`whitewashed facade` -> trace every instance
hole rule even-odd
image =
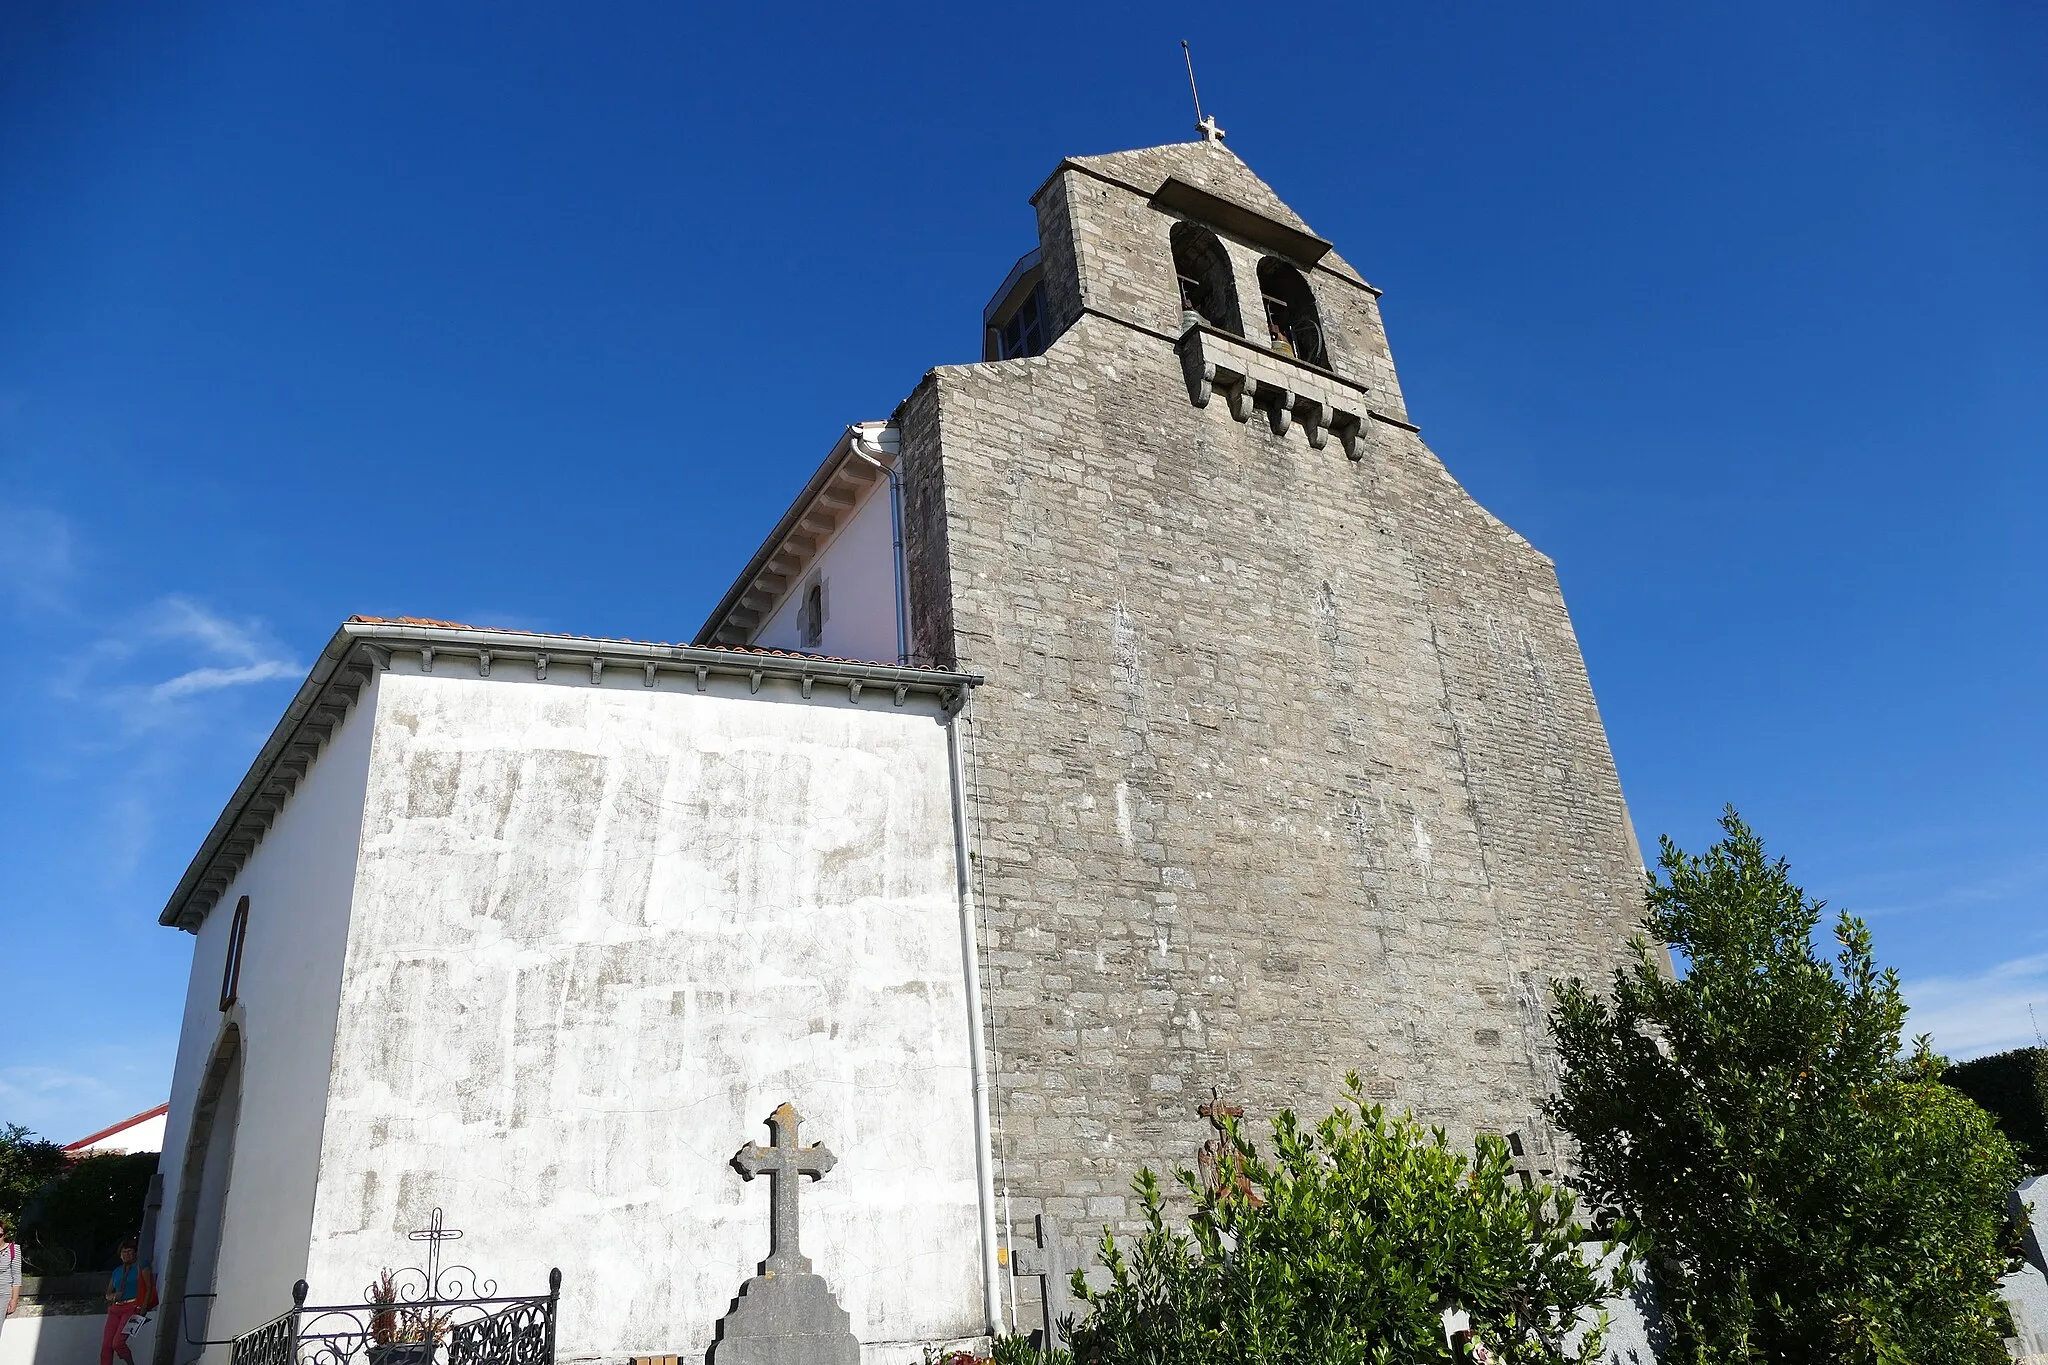
[[[466,1237],[452,1252],[512,1293],[543,1292],[551,1266],[564,1271],[559,1348],[563,1360],[702,1354],[737,1289],[769,1251],[767,1181],[743,1182],[727,1163],[779,1102],[793,1101],[839,1165],[803,1191],[803,1243],[848,1310],[870,1359],[914,1358],[921,1343],[982,1335],[995,1314],[994,1224],[952,719],[972,680],[932,669],[358,619],[339,632],[164,915],[198,935],[171,1110],[154,1257],[186,1320],[160,1335],[159,1365],[192,1358],[179,1337],[231,1338],[281,1312],[302,1275],[315,1303],[355,1300],[380,1269],[420,1259],[406,1235],[439,1206]],[[233,1001],[221,989],[241,897],[249,903]]]

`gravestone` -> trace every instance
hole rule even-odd
[[[1059,1320],[1075,1313],[1069,1276],[1056,1219],[1041,1213],[1034,1218],[1035,1245],[1011,1247],[1010,1258],[1012,1273],[1019,1278],[1038,1279],[1043,1323],[1036,1345],[1042,1351],[1057,1351],[1066,1347]]]
[[[1511,1166],[1526,1190],[1540,1184],[1553,1182],[1557,1174],[1557,1163],[1541,1132],[1532,1123],[1529,1127],[1508,1132],[1505,1137],[1510,1149]]]
[[[783,1103],[767,1119],[773,1141],[767,1148],[749,1142],[730,1161],[744,1180],[766,1173],[771,1181],[770,1253],[755,1276],[747,1280],[720,1323],[709,1354],[710,1365],[860,1365],[860,1347],[850,1328],[850,1317],[798,1247],[798,1196],[802,1178],[821,1179],[837,1161],[824,1145],[798,1146],[798,1129],[802,1120],[792,1104]]]
[[[2008,1340],[2008,1349],[2017,1360],[2048,1362],[2048,1273],[2048,1261],[2043,1258],[2044,1237],[2041,1221],[2048,1213],[2042,1194],[2048,1191],[2048,1177],[2038,1176],[2021,1184],[2011,1197],[2011,1211],[2016,1217],[2024,1213],[2033,1223],[2023,1245],[2023,1262],[2020,1268],[2002,1278],[2001,1292],[2013,1319],[2016,1336]]]

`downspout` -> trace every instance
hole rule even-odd
[[[960,712],[956,712],[946,725],[951,772],[953,825],[956,848],[956,884],[968,1011],[971,1080],[974,1105],[979,1220],[983,1247],[983,1290],[986,1324],[991,1337],[1001,1334],[1001,1276],[997,1233],[994,1170],[978,937],[970,864]]]
[[[898,665],[908,665],[907,575],[903,530],[903,500],[900,471],[901,429],[879,423],[864,423],[848,428],[852,453],[884,473],[889,480],[894,566]]]

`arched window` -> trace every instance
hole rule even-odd
[[[232,916],[222,979],[219,1007],[222,1012],[229,1010],[238,1000],[239,985],[251,900],[245,895],[240,898]]]
[[[1193,312],[1210,325],[1241,336],[1243,331],[1229,260],[1217,236],[1192,223],[1176,222],[1169,235],[1183,312]]]
[[[806,587],[799,611],[798,623],[800,647],[812,650],[821,646],[823,626],[827,618],[826,584],[823,578],[814,578]]]
[[[1292,266],[1276,258],[1268,257],[1260,262],[1257,273],[1268,330],[1268,340],[1272,348],[1317,366],[1327,368],[1328,363],[1322,325],[1313,294],[1300,272]]]

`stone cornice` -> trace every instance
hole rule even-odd
[[[1245,423],[1257,412],[1263,412],[1276,435],[1285,435],[1298,421],[1311,448],[1322,449],[1332,434],[1337,435],[1347,454],[1354,461],[1364,456],[1362,419],[1371,414],[1365,401],[1368,387],[1205,324],[1190,325],[1175,342],[1193,405],[1206,408],[1215,392],[1224,392],[1232,418]]]
[[[776,691],[809,700],[820,682],[845,691],[846,699],[858,706],[864,692],[900,708],[914,695],[946,717],[956,712],[980,677],[947,671],[751,649],[601,639],[422,622],[356,619],[344,623],[331,638],[206,837],[159,917],[160,924],[194,932],[229,887],[372,679],[403,656],[423,674],[456,663],[478,677],[537,680],[574,678],[593,686],[628,675],[650,689],[664,682],[707,691],[711,678],[742,680],[751,696],[769,679],[783,685]]]

